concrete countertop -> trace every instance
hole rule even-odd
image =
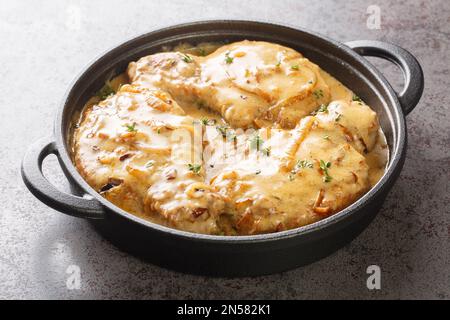
[[[450,91],[450,4],[446,1],[406,1],[380,0],[375,2],[380,10],[380,29],[373,29],[374,25],[367,12],[373,12],[373,1],[215,1],[53,1],[10,1],[2,3],[0,14],[0,125],[2,129],[0,154],[2,170],[0,188],[2,210],[0,216],[0,298],[137,298],[232,298],[236,299],[267,298],[450,298]],[[20,162],[26,149],[34,140],[51,135],[55,112],[69,83],[85,64],[104,51],[126,39],[159,27],[189,21],[217,18],[251,19],[285,23],[314,30],[342,42],[359,39],[376,39],[396,43],[411,51],[422,63],[426,80],[424,95],[418,106],[407,118],[409,144],[405,166],[377,218],[356,240],[331,256],[311,265],[281,274],[254,278],[226,279],[192,276],[169,271],[144,262],[117,249],[98,235],[86,221],[69,217],[52,210],[33,197],[24,186],[19,173]],[[366,267],[374,264],[381,267],[381,290],[368,290],[366,286]],[[398,90],[403,81],[400,72],[388,62],[372,59]],[[66,188],[66,183],[54,158],[45,161],[45,171],[50,180],[62,188]],[[72,269],[72,265],[79,267],[81,278],[79,289],[69,290]]]

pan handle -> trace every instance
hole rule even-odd
[[[100,219],[105,217],[105,212],[102,205],[96,199],[79,197],[71,194],[65,193],[59,190],[44,177],[42,170],[42,165],[43,161],[48,155],[53,154],[59,157],[55,142],[50,138],[43,138],[32,145],[27,151],[24,157],[21,168],[21,172],[24,183],[34,196],[47,205],[54,209],[69,215],[77,217],[93,219]]]
[[[399,66],[403,73],[405,83],[403,90],[399,93],[397,95],[405,115],[409,114],[415,107],[418,103],[422,95],[424,86],[424,78],[422,69],[416,58],[408,51],[396,45],[380,41],[370,40],[359,40],[348,42],[345,44],[362,56],[373,56],[389,60]]]

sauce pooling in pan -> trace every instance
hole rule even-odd
[[[117,206],[140,217],[168,226],[197,233],[229,235],[246,235],[281,231],[309,224],[327,217],[348,206],[369,190],[383,175],[388,159],[388,149],[375,112],[350,90],[315,64],[290,48],[267,42],[242,41],[222,46],[208,44],[196,47],[183,46],[172,51],[154,54],[130,63],[126,73],[111,80],[86,105],[72,137],[73,158],[78,170],[90,185]]]

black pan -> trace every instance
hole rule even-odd
[[[424,82],[422,70],[416,59],[407,51],[393,44],[376,41],[354,41],[344,44],[332,40],[312,32],[290,27],[259,22],[239,21],[206,21],[175,26],[151,32],[126,42],[112,49],[90,64],[73,82],[63,100],[57,115],[53,135],[38,141],[30,147],[23,160],[22,169],[23,180],[29,189],[36,197],[49,206],[66,214],[90,220],[99,232],[120,248],[162,266],[189,273],[228,276],[242,276],[268,274],[286,270],[310,263],[328,255],[349,242],[365,229],[376,215],[399,174],[404,163],[407,141],[405,117],[417,104],[422,94]],[[181,42],[197,43],[202,42],[230,42],[244,39],[270,41],[296,49],[353,90],[378,113],[381,125],[386,135],[390,151],[389,164],[383,177],[369,192],[347,208],[325,219],[310,225],[278,233],[250,236],[217,236],[197,234],[172,229],[146,221],[122,210],[106,200],[87,184],[74,167],[70,156],[69,135],[73,121],[79,114],[86,101],[100,89],[107,78],[124,71],[128,63],[143,56],[161,51],[163,46],[173,46]],[[42,161],[50,154],[55,154],[76,195],[61,192],[46,180],[42,173]],[[404,75],[405,85],[401,93],[396,93],[380,72],[361,56],[377,56],[391,61],[399,66]]]

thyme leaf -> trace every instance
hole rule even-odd
[[[318,90],[313,91],[313,94],[316,99],[319,99],[323,97],[324,95],[323,91],[322,89],[318,89]]]
[[[233,57],[230,57],[230,52],[226,52],[228,53],[225,53],[225,61],[228,65],[229,64],[233,63],[234,59]]]
[[[202,166],[198,164],[188,164],[188,170],[198,175],[200,172]]]
[[[189,56],[189,55],[182,53],[179,54],[182,56],[182,60],[186,63],[192,63],[193,61],[192,57]]]
[[[131,124],[125,124],[125,128],[126,127],[128,132],[137,132],[136,125],[135,121],[134,123],[130,125]]]
[[[329,174],[328,170],[331,166],[331,163],[329,162],[325,162],[324,160],[320,160],[320,168],[322,171],[324,175],[324,179],[323,177],[324,182],[328,183],[329,182],[333,179],[332,178]]]
[[[261,150],[262,144],[263,146],[264,140],[258,135],[256,134],[251,138],[250,143],[250,148],[253,150],[257,150],[257,151]]]
[[[103,100],[116,93],[114,89],[112,87],[109,80],[108,80],[101,89],[97,92],[97,96],[102,100]]]

